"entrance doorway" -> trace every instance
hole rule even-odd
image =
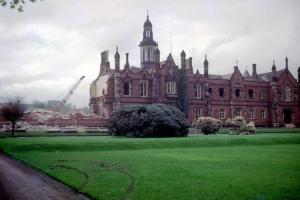
[[[291,124],[292,122],[292,110],[284,110],[284,123],[287,124]]]

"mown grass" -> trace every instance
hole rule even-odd
[[[182,138],[118,138],[106,136],[98,137],[49,137],[27,138],[10,138],[0,139],[0,147],[9,154],[35,167],[96,199],[139,199],[147,200],[162,199],[166,200],[183,199],[189,200],[194,199],[300,199],[300,134],[287,133],[283,134],[277,133],[273,134],[261,134],[253,136],[244,136],[218,135],[205,136],[201,135]]]

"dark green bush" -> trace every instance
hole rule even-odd
[[[118,136],[141,137],[164,137],[183,136],[187,136],[188,132],[189,124],[183,113],[178,109],[172,106],[161,104],[153,104],[149,105],[130,105],[122,107],[118,110],[113,112],[110,121],[109,128],[109,132],[113,135]]]

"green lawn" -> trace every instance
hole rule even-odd
[[[261,200],[278,199],[300,199],[300,133],[295,133],[271,133],[252,136],[212,135],[208,136],[201,135],[182,138],[149,138],[145,139],[131,138],[117,138],[108,136],[72,137],[56,137],[4,138],[0,139],[0,147],[9,154],[43,171],[61,181],[96,199],[125,199],[156,200],[161,199],[165,200],[224,199],[257,199]]]

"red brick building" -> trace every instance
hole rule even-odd
[[[198,71],[194,72],[192,62],[192,58],[186,58],[186,54],[182,50],[181,57],[181,68],[185,70],[187,78],[188,120],[193,121],[196,117],[203,116],[210,116],[221,119],[224,123],[228,117],[229,118],[239,115],[244,117],[249,121],[253,121],[258,126],[283,126],[286,124],[300,125],[300,116],[299,112],[300,108],[300,68],[298,68],[298,82],[289,71],[288,66],[288,58],[286,58],[284,69],[277,70],[274,61],[269,73],[258,74],[256,70],[256,64],[252,64],[252,75],[247,70],[243,75],[239,70],[238,66],[234,66],[233,73],[225,75],[214,75],[209,73],[209,63],[205,55],[203,74]],[[114,69],[111,69],[110,63],[108,59],[108,51],[102,52],[101,57],[100,72],[96,80],[92,82],[90,90],[90,107],[93,113],[97,114],[105,118],[109,118],[111,113],[121,106],[131,104],[143,104],[160,103],[176,105],[176,100],[178,96],[177,89],[176,74],[178,67],[175,63],[171,54],[163,61],[160,60],[160,53],[157,42],[153,39],[152,25],[147,15],[147,21],[144,23],[143,40],[139,43],[140,51],[141,68],[134,67],[129,64],[129,54],[126,52],[126,62],[123,69],[120,69],[120,56],[117,49],[115,55]]]

